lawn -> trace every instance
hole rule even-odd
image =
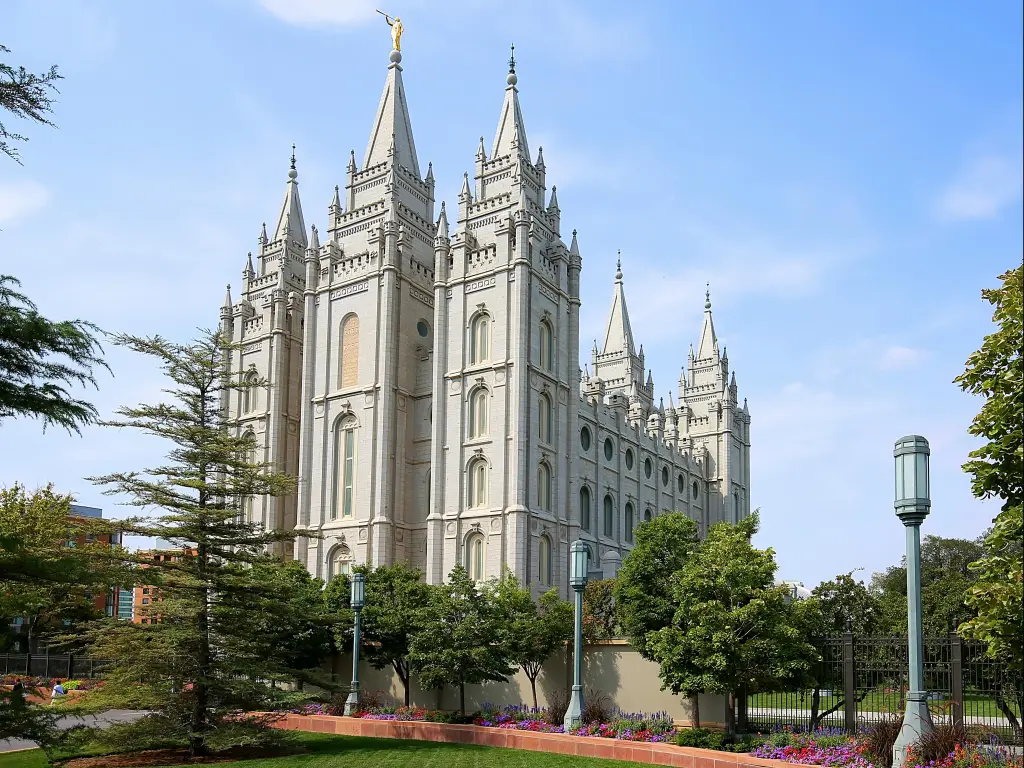
[[[621,768],[638,764],[617,761],[468,745],[358,737],[299,734],[299,738],[309,752],[293,756],[215,764],[243,768],[325,768],[343,765],[347,768]],[[0,768],[44,768],[48,765],[41,750],[0,754]]]
[[[811,704],[811,692],[802,693],[754,694],[748,698],[748,707],[757,708],[810,710]],[[902,708],[898,693],[885,693],[876,690],[870,692],[858,705],[858,712],[901,712]],[[964,697],[964,714],[968,717],[1004,717],[992,698],[967,693]],[[821,696],[820,711],[825,711],[841,701],[843,696]],[[943,713],[950,707],[948,701],[933,700],[928,705],[933,713]]]

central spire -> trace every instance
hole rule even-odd
[[[518,79],[515,69],[514,44],[509,62],[509,72],[506,79],[507,85],[503,104],[491,154],[492,159],[502,155],[512,154],[517,150],[523,157],[530,158],[525,127],[518,98],[518,92],[516,86]]]
[[[298,191],[295,146],[293,143],[285,195],[275,230],[274,240],[280,240],[288,234],[296,241],[301,243],[305,248],[306,242],[305,228]]]
[[[390,63],[387,77],[375,120],[368,143],[363,165],[364,170],[373,165],[386,161],[391,155],[396,165],[403,166],[413,173],[417,178],[421,178],[402,77],[401,52],[393,49],[390,55]],[[391,153],[392,141],[395,147]]]
[[[623,351],[630,355],[634,355],[634,343],[626,304],[621,266],[621,250],[618,257],[611,311],[610,311],[602,353],[606,354]]]
[[[706,292],[706,300],[704,305],[705,311],[701,337],[698,348],[696,359],[701,360],[707,359],[716,355],[718,351],[718,342],[713,323],[711,308],[710,289],[708,284]]]

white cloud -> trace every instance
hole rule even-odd
[[[927,350],[896,345],[888,347],[879,362],[880,369],[888,371],[906,369],[915,367],[927,360],[930,354]]]
[[[270,13],[284,22],[298,26],[344,26],[360,24],[376,15],[374,0],[259,0],[259,4]]]
[[[0,223],[9,222],[32,215],[42,209],[49,200],[48,190],[42,185],[34,181],[29,180],[0,183]]]
[[[937,202],[936,209],[940,218],[949,221],[980,220],[997,218],[1004,209],[1020,200],[1022,190],[1021,157],[988,154],[979,157],[972,161],[946,189]]]

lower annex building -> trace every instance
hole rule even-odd
[[[702,526],[749,515],[750,416],[716,336],[708,297],[696,352],[691,345],[675,396],[655,399],[654,382],[630,327],[621,265],[614,277],[611,307],[602,343],[581,369],[579,314],[583,261],[575,229],[565,239],[555,185],[549,191],[543,152],[530,153],[512,60],[491,150],[482,138],[450,217],[443,202],[436,211],[433,168],[421,171],[407,106],[399,51],[392,51],[382,95],[361,165],[349,158],[344,189],[335,187],[323,236],[304,222],[293,155],[283,203],[272,231],[263,226],[256,252],[246,260],[238,302],[228,293],[220,313],[220,329],[240,346],[231,363],[234,375],[270,386],[251,386],[226,398],[223,404],[239,434],[251,433],[259,446],[257,459],[299,478],[297,495],[246,499],[243,514],[268,527],[318,531],[322,539],[300,538],[281,553],[298,559],[315,575],[327,580],[359,563],[409,562],[436,584],[459,562],[479,581],[510,571],[537,593],[555,586],[568,596],[568,545],[579,537],[591,547],[591,571],[611,577],[630,548],[637,524],[666,511],[681,510]]]

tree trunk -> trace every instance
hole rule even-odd
[[[691,706],[691,724],[693,728],[701,728],[700,721],[699,695],[694,693],[690,698]]]
[[[403,685],[404,691],[404,706],[410,707],[410,674],[406,664],[400,660],[393,662],[393,667]]]
[[[812,692],[811,713],[809,728],[812,731],[816,730],[819,724],[820,694],[820,687],[815,687]]]
[[[535,675],[530,677],[530,681],[533,700],[533,707],[535,711],[538,709],[538,702],[536,688],[536,682],[537,676]]]
[[[460,683],[459,689],[460,691],[460,713],[464,718],[465,714],[465,687],[464,683]]]
[[[726,719],[726,733],[728,737],[735,737],[736,733],[735,714],[736,698],[734,693],[729,693],[727,698]]]
[[[193,705],[189,751],[190,757],[206,755],[205,736],[207,721],[207,682],[210,672],[210,645],[208,615],[209,605],[209,588],[200,589],[202,605],[198,615],[197,626],[199,637],[199,645],[197,659],[197,679],[193,682],[194,701]],[[199,577],[201,582],[205,582],[206,547],[200,543],[198,550]]]

